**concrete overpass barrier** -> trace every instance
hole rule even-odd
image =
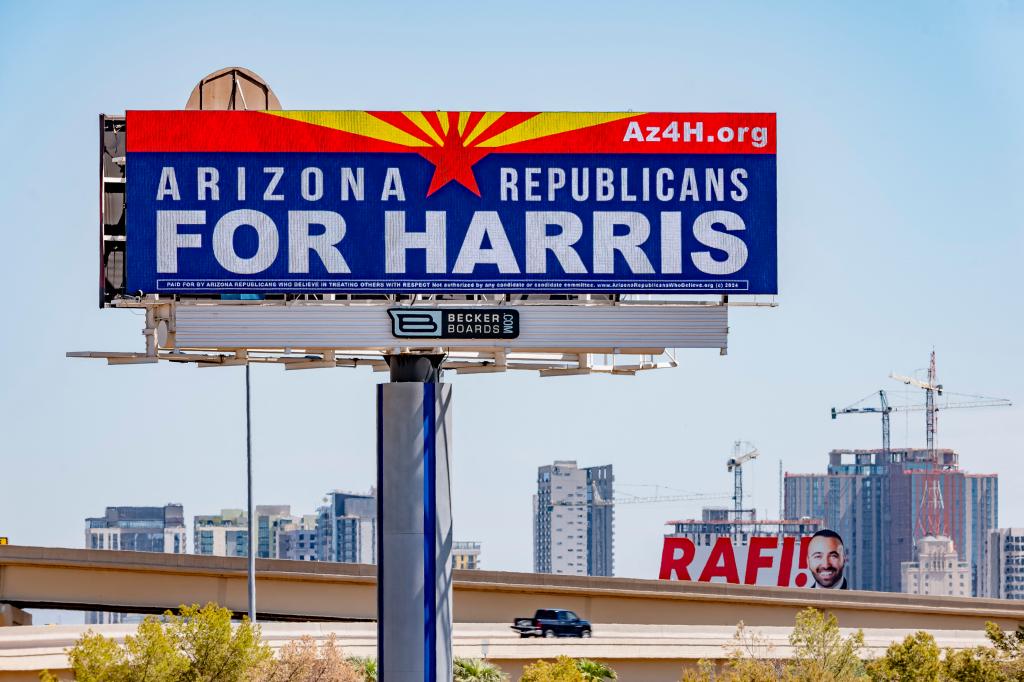
[[[521,639],[505,624],[459,623],[454,628],[453,645],[455,656],[485,659],[497,665],[517,680],[525,666],[539,659],[551,659],[559,655],[596,659],[608,663],[618,672],[619,678],[633,682],[678,680],[682,669],[702,659],[721,660],[727,656],[736,628],[732,626],[641,625],[610,624],[597,627],[593,639]],[[0,682],[36,680],[39,670],[48,669],[52,672],[67,670],[68,663],[65,651],[88,629],[119,640],[136,629],[133,625],[0,627]],[[263,640],[277,650],[292,640],[308,635],[322,643],[333,633],[345,655],[372,656],[376,654],[376,629],[373,623],[262,623]],[[773,658],[787,659],[792,654],[787,640],[792,627],[767,626],[750,628],[764,647],[757,650]],[[876,629],[865,630],[865,656],[870,657],[881,655],[889,644],[906,636],[911,629]],[[982,631],[940,631],[937,641],[941,647],[959,649],[984,644]]]
[[[835,613],[844,627],[923,629],[931,631],[981,631],[990,619],[1011,630],[1024,620],[1024,603],[973,598],[923,597],[888,593],[764,587],[634,579],[564,576],[488,571],[456,571],[454,579],[454,619],[461,623],[511,623],[512,617],[531,615],[536,608],[571,608],[597,624],[732,626],[741,621],[754,626],[791,627],[797,611],[810,606]],[[212,601],[240,613],[246,612],[246,559],[240,558],[11,546],[0,546],[0,602],[23,608],[60,608],[155,613],[186,603],[204,603]],[[376,572],[374,566],[317,562],[257,560],[257,611],[263,620],[336,621],[368,621],[376,619]]]

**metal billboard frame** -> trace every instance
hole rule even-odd
[[[605,301],[531,301],[467,300],[436,301],[434,296],[420,296],[410,301],[385,300],[377,301],[256,301],[166,300],[151,295],[135,301],[120,300],[111,307],[144,310],[144,352],[75,351],[69,357],[102,358],[114,365],[149,363],[161,361],[195,363],[204,367],[233,366],[254,362],[282,364],[287,370],[339,367],[369,367],[375,371],[388,371],[385,356],[405,354],[445,355],[444,368],[463,374],[531,370],[546,376],[589,374],[633,375],[640,371],[676,367],[675,348],[716,348],[723,356],[727,352],[728,308],[737,305],[776,305],[757,302],[648,300]],[[385,330],[387,311],[447,307],[492,311],[514,309],[522,315],[527,333],[515,340],[469,340],[388,338]],[[559,327],[557,334],[532,331],[534,323],[546,328]]]

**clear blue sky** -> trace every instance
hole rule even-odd
[[[1,195],[6,256],[0,269],[2,366],[0,398],[0,532],[19,544],[82,546],[84,519],[110,505],[185,504],[186,516],[244,505],[243,370],[203,370],[185,366],[106,367],[102,362],[64,359],[66,350],[139,350],[141,319],[131,312],[97,310],[97,113],[149,108],[181,108],[198,79],[222,66],[243,65],[266,77],[286,108],[355,109],[777,111],[781,307],[733,311],[730,353],[682,352],[680,368],[631,378],[591,377],[544,379],[525,374],[455,377],[455,537],[483,541],[485,568],[531,570],[531,496],[538,464],[576,458],[581,465],[614,464],[618,482],[727,493],[732,482],[724,467],[734,439],[751,440],[764,455],[750,466],[747,482],[757,508],[776,514],[778,459],[790,471],[822,471],[831,447],[879,447],[879,424],[872,416],[829,420],[829,407],[845,405],[880,388],[900,389],[886,374],[923,368],[934,345],[941,379],[950,390],[1024,400],[1020,264],[1024,258],[1024,125],[1024,4],[1007,2],[883,3],[609,3],[567,2],[373,4],[201,3],[0,3]],[[374,482],[373,386],[381,375],[343,369],[288,373],[273,367],[254,368],[257,501],[310,514],[329,488],[365,490]],[[951,411],[940,417],[939,445],[958,449],[967,470],[1000,474],[1000,525],[1024,525],[1024,410],[1015,408]],[[621,506],[617,511],[616,566],[619,575],[652,577],[656,572],[664,521],[699,514],[698,504]],[[894,444],[924,445],[924,415],[894,420]]]

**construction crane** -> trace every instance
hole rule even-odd
[[[839,415],[852,414],[881,414],[882,424],[882,446],[886,461],[891,449],[890,413],[894,410],[890,405],[885,391],[880,389],[877,393],[880,403],[880,407],[862,407],[861,405],[873,397],[874,393],[843,409],[832,408],[831,415],[834,421]]]
[[[938,425],[938,410],[948,408],[1009,406],[1013,403],[1008,400],[975,395],[953,394],[945,391],[943,385],[937,382],[936,355],[933,349],[929,361],[927,381],[922,381],[912,377],[890,373],[890,378],[924,390],[926,398],[924,408],[926,415],[926,447],[934,462]],[[937,535],[946,535],[945,520],[945,511],[940,474],[933,468],[924,474],[923,488],[914,536]],[[946,404],[942,405],[937,404],[936,396],[946,397]],[[959,402],[949,403],[950,396],[955,396]]]
[[[782,460],[780,458],[778,469],[778,517],[780,520],[786,518],[784,512],[784,487],[783,464]]]
[[[733,497],[735,521],[741,520],[743,511],[742,507],[743,503],[743,483],[742,468],[743,464],[756,458],[759,454],[758,450],[751,443],[744,441],[735,441],[734,446],[733,457],[727,461],[727,471],[734,474],[734,492]],[[744,454],[741,454],[743,450],[745,445],[751,449]]]
[[[1011,401],[980,396],[944,392],[945,401],[938,404],[933,401],[929,404],[892,405],[885,390],[879,390],[844,408],[831,408],[831,415],[833,420],[844,414],[880,414],[882,423],[882,448],[886,456],[891,452],[891,440],[890,417],[891,412],[937,411],[947,409],[1004,406],[1012,405]],[[934,430],[932,430],[932,437],[929,451],[934,451]],[[878,406],[865,404],[877,397]],[[936,420],[934,416],[930,423],[934,427]]]
[[[894,374],[890,374],[890,378],[925,390],[925,404],[905,406],[892,409],[902,411],[926,411],[926,447],[930,453],[934,453],[938,426],[938,412],[944,409],[1012,406],[1012,400],[968,394],[962,394],[945,391],[943,385],[937,382],[935,350],[932,350],[930,358],[927,381],[922,381],[912,377]],[[945,402],[936,401],[936,396],[945,397]]]
[[[604,499],[594,488],[591,501],[573,501],[565,500],[557,502],[552,502],[551,506],[571,507],[600,506],[611,506],[625,504],[650,504],[666,502],[695,501],[716,501],[729,499],[729,495],[725,493],[720,494],[708,493],[692,493],[667,496],[632,496],[624,498],[610,499]]]
[[[889,377],[910,385],[925,390],[925,404],[891,405],[885,390],[880,390],[845,408],[831,408],[832,419],[845,414],[882,414],[882,446],[888,462],[891,450],[890,413],[897,411],[924,411],[926,415],[926,447],[930,457],[937,467],[936,440],[939,410],[967,408],[1009,406],[1013,403],[1008,400],[983,396],[948,392],[937,380],[935,354],[932,350],[929,364],[927,381],[892,373]],[[936,467],[923,474],[923,487],[915,532],[915,536],[945,535],[944,504],[939,472]],[[878,407],[864,404],[878,395]]]
[[[937,431],[937,411],[935,407],[935,397],[937,393],[940,397],[943,392],[943,386],[937,383],[935,351],[931,351],[927,382],[923,382],[914,378],[890,373],[890,377],[909,385],[924,389],[926,393],[926,448],[932,454],[935,449],[935,435]]]

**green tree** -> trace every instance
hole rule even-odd
[[[835,682],[847,682],[864,678],[864,665],[860,657],[864,644],[863,632],[859,631],[847,637],[842,637],[837,620],[833,614],[826,615],[813,608],[807,608],[797,614],[794,630],[788,638],[793,650],[793,660],[787,672],[791,678],[801,680],[831,680]]]
[[[992,644],[996,651],[996,655],[1008,680],[1013,680],[1017,681],[1024,680],[1024,625],[1019,625],[1015,631],[1005,632],[995,623],[989,621],[986,625],[986,636]]]
[[[187,660],[176,650],[174,641],[155,617],[149,617],[141,623],[135,635],[126,636],[123,644],[91,632],[86,632],[68,652],[69,662],[77,680],[84,682],[159,682],[179,679],[187,667]],[[59,679],[45,670],[39,677],[45,682],[55,682]]]
[[[932,635],[922,630],[908,636],[901,642],[891,644],[883,657],[871,663],[868,667],[869,677],[876,682],[940,682],[942,667],[940,660],[940,651]]]
[[[102,682],[107,679],[116,682],[145,679],[141,677],[132,675],[130,671],[130,662],[124,649],[115,641],[89,631],[82,636],[68,653],[69,662],[76,679],[82,682]],[[44,670],[43,680],[48,679]]]
[[[574,660],[566,656],[561,656],[554,662],[538,661],[525,667],[519,682],[587,682],[587,678],[585,678]]]
[[[786,667],[774,654],[774,647],[767,639],[751,630],[741,621],[738,625],[734,634],[732,643],[726,647],[729,654],[727,663],[719,678],[728,682],[772,682],[783,679]],[[712,666],[710,679],[717,679]]]
[[[684,668],[681,677],[680,682],[712,682],[719,678],[716,674],[716,667],[714,663],[705,659],[698,660],[696,668]]]
[[[684,669],[680,682],[778,682],[782,680],[789,682],[799,682],[803,679],[796,676],[791,665],[778,659],[771,643],[755,631],[751,631],[744,623],[740,622],[733,636],[732,642],[724,647],[728,658],[720,670],[713,661],[699,660],[696,668]]]
[[[508,678],[501,670],[494,665],[478,659],[455,658],[454,663],[454,682],[503,682]]]
[[[951,682],[1004,682],[1010,679],[1004,672],[998,660],[998,653],[991,647],[976,647],[957,651],[948,648],[942,666],[942,678]]]
[[[603,682],[606,680],[613,680],[617,679],[617,674],[611,667],[604,663],[584,658],[577,661],[577,667],[583,675],[584,679],[590,682]]]
[[[179,678],[182,682],[240,682],[246,679],[249,672],[259,668],[272,654],[269,647],[261,643],[261,632],[259,627],[250,623],[246,617],[237,627],[232,628],[231,611],[211,603],[201,608],[196,604],[180,608],[178,614],[166,613],[167,629],[188,661],[188,667]]]
[[[729,661],[727,668],[721,675],[711,677],[712,680],[720,680],[724,682],[775,682],[786,678],[788,667],[776,661],[748,658],[736,658]]]
[[[353,666],[362,677],[364,682],[377,682],[378,674],[378,669],[376,660],[371,657],[351,657],[346,661]]]
[[[181,607],[179,614],[165,613],[163,622],[154,617],[147,617],[134,635],[126,636],[123,644],[91,632],[85,633],[68,652],[68,658],[76,680],[80,682],[243,682],[257,673],[273,655],[270,648],[261,642],[260,629],[246,619],[232,628],[230,611],[212,604]],[[45,671],[40,677],[44,680],[56,680],[54,676]]]

